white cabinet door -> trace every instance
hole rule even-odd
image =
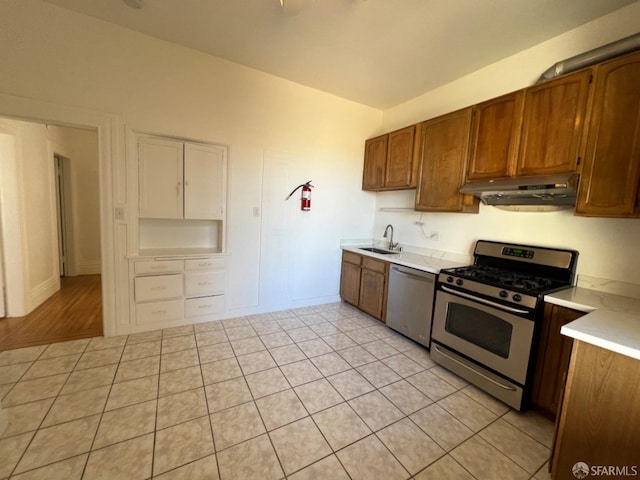
[[[141,218],[182,219],[183,214],[183,142],[151,138],[140,138],[139,143],[139,214]]]
[[[184,172],[185,187],[184,200],[184,219],[205,219],[220,220],[224,218],[225,191],[226,181],[225,160],[226,149],[220,146],[193,144],[185,143]]]

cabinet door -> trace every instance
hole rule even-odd
[[[139,217],[146,218],[183,219],[183,143],[175,141],[146,138],[140,138],[138,145],[139,195]]]
[[[514,174],[521,128],[524,91],[517,91],[474,106],[474,118],[470,146],[469,167],[467,176],[468,180],[475,180],[501,178],[510,176]]]
[[[226,176],[225,165],[225,159],[226,151],[224,147],[208,145],[192,144],[185,144],[184,171],[185,188],[184,195],[184,219],[208,219],[219,220],[223,219],[224,213]]]
[[[343,260],[342,267],[340,285],[340,295],[343,301],[347,302],[355,306],[358,306],[360,293],[361,267],[352,263]]]
[[[472,108],[468,108],[427,121],[422,126],[421,161],[417,187],[415,209],[425,211],[478,212],[478,199],[471,199],[468,204],[464,196],[459,191],[465,180],[468,148],[472,114]]]
[[[557,412],[569,362],[572,344],[572,339],[561,334],[560,330],[562,326],[584,315],[584,313],[570,309],[546,304],[539,344],[532,395],[532,400],[535,407],[550,417],[554,418]]]
[[[382,320],[384,301],[384,294],[386,286],[385,275],[381,273],[366,269],[362,269],[361,278],[359,306],[361,310],[377,319]]]
[[[596,71],[593,108],[589,126],[583,167],[575,213],[582,215],[621,217],[631,217],[638,216],[638,190],[640,179],[640,52],[601,64]]]
[[[384,188],[384,181],[388,139],[388,135],[384,135],[376,138],[369,139],[365,141],[365,151],[363,173],[363,190],[379,190]]]
[[[516,173],[520,176],[563,173],[576,171],[580,137],[583,125],[592,71],[589,69],[555,79],[527,89],[525,95],[524,115],[517,169]]]
[[[416,128],[414,125],[388,134],[388,146],[386,160],[386,165],[384,187],[391,189],[402,189],[415,187],[414,178],[414,139]]]

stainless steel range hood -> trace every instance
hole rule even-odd
[[[571,206],[575,205],[579,175],[574,173],[568,174],[511,178],[470,182],[461,187],[460,193],[473,195],[479,198],[486,205],[532,205]]]

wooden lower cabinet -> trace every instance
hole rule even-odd
[[[343,259],[341,272],[340,293],[343,301],[357,306],[359,303],[361,276],[361,267],[357,264],[351,263]]]
[[[364,312],[381,321],[386,322],[386,310],[389,264],[387,262],[351,252],[343,251],[340,287],[340,295],[342,300],[355,306]]]
[[[619,473],[615,476],[600,473],[598,478],[621,478],[640,474],[640,378],[640,361],[578,340],[574,340],[566,387],[556,428],[556,435],[551,460],[553,480],[575,479],[572,470],[577,462],[584,462],[591,470],[603,467],[626,468],[626,475]]]
[[[555,419],[561,398],[561,394],[564,387],[566,373],[568,369],[572,343],[572,339],[561,334],[560,330],[562,326],[584,315],[584,312],[546,303],[539,340],[532,393],[532,403],[533,407],[551,419]]]

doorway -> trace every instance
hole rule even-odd
[[[22,259],[13,267],[22,270],[16,282],[22,284],[23,310],[8,311],[0,329],[0,349],[42,344],[92,336],[102,335],[101,252],[98,138],[96,130],[7,119],[0,119],[0,127],[10,128],[16,139],[14,161],[20,174],[13,179],[16,186],[9,201],[18,205],[19,228],[9,233],[17,237]],[[14,282],[13,275],[4,275],[5,282]],[[3,240],[7,237],[7,232],[2,232]]]
[[[54,154],[54,167],[56,194],[56,204],[58,239],[59,271],[60,277],[70,276],[69,267],[68,250],[73,250],[67,248],[67,240],[73,237],[68,230],[73,227],[67,221],[72,213],[70,202],[71,198],[69,175],[70,170],[67,159],[58,154]]]

